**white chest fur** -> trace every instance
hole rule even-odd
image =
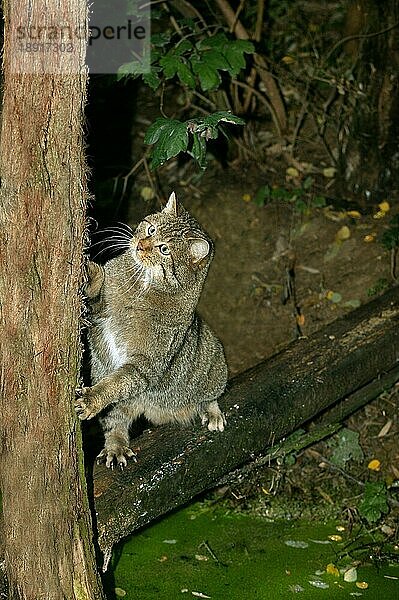
[[[120,367],[126,363],[127,359],[127,354],[126,350],[121,343],[117,340],[115,335],[112,330],[112,324],[110,318],[104,320],[102,327],[102,333],[104,344],[106,351],[108,361],[112,369],[116,369]]]

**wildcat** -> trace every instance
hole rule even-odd
[[[136,457],[129,445],[129,426],[142,414],[155,425],[173,422],[188,424],[197,416],[213,431],[223,431],[226,422],[216,400],[224,392],[227,380],[227,368],[222,345],[208,326],[195,311],[214,252],[212,241],[199,225],[179,203],[173,192],[162,212],[146,216],[131,236],[124,238],[127,248],[126,252],[102,266],[90,261],[88,270],[89,278],[86,291],[91,313],[91,326],[89,330],[92,386],[81,389],[74,407],[80,419],[90,419],[99,413],[105,437],[105,446],[96,459],[105,462],[107,467],[126,466],[128,457]]]

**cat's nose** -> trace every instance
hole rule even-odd
[[[152,247],[152,245],[150,241],[146,239],[140,239],[137,244],[137,250],[140,251],[150,250]]]

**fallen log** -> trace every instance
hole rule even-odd
[[[330,408],[328,422],[333,422],[331,407],[342,400],[345,408],[340,411],[337,404],[336,422],[384,390],[378,377],[392,371],[383,381],[393,383],[396,379],[399,354],[399,288],[394,288],[382,296],[355,310],[309,337],[295,341],[281,352],[232,379],[220,404],[227,417],[227,427],[223,433],[212,433],[198,425],[186,428],[166,426],[147,431],[133,441],[133,447],[138,453],[138,463],[131,462],[123,472],[99,466],[94,467],[94,495],[100,549],[104,550],[106,563],[112,548],[119,540],[163,514],[185,503],[201,492],[214,486],[227,473],[250,462],[301,425]]]

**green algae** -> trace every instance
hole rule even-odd
[[[399,566],[396,561],[383,563],[378,568],[371,562],[357,566],[357,582],[367,582],[368,589],[360,589],[355,582],[345,582],[342,573],[337,577],[326,572],[327,565],[332,563],[340,567],[352,564],[351,559],[344,557],[349,538],[346,532],[337,532],[337,523],[311,523],[302,521],[270,522],[264,519],[217,510],[210,510],[202,503],[197,503],[167,517],[130,538],[119,548],[118,559],[114,559],[113,574],[117,596],[138,600],[169,600],[207,597],[220,600],[284,600],[297,594],[302,600],[320,598],[324,600],[361,597],[373,600],[393,600],[399,598]],[[343,539],[334,541],[328,537],[338,535]]]

